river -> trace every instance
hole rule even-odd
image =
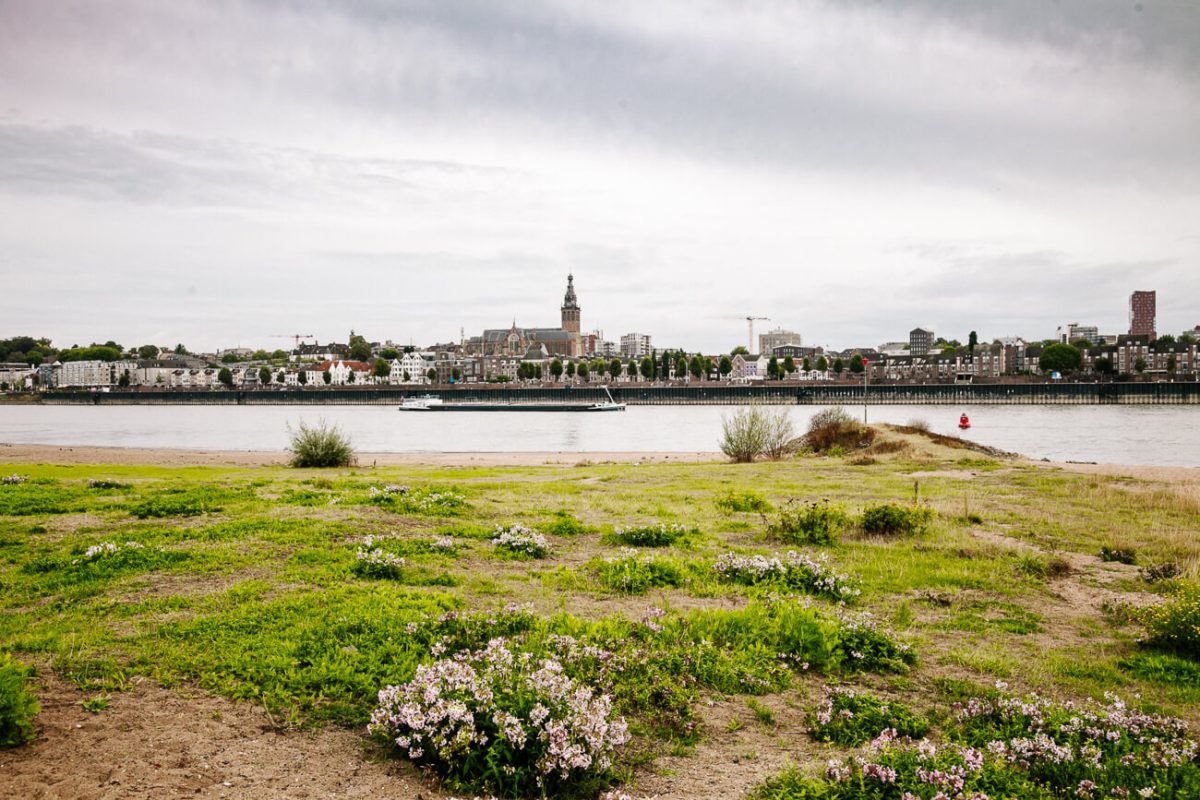
[[[686,452],[718,450],[722,416],[732,412],[733,406],[633,406],[623,413],[399,413],[394,406],[325,406],[320,408],[289,406],[34,406],[0,405],[0,442],[49,445],[256,451],[279,451],[287,448],[288,426],[323,418],[342,427],[362,452]],[[963,409],[970,415],[973,427],[962,435],[977,442],[1034,458],[1154,465],[1200,466],[1200,406],[973,406],[967,407],[927,406],[871,406],[869,421],[901,423],[922,418],[937,432],[958,435],[957,420]],[[788,406],[799,431],[821,406]],[[861,419],[862,406],[847,409]]]

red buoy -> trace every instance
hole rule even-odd
[[[960,417],[959,424],[959,428],[964,430],[970,428],[971,424],[967,414],[963,413]]]

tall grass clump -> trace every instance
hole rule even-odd
[[[36,699],[26,686],[31,670],[15,660],[9,654],[0,654],[0,746],[4,747],[21,745],[33,740],[35,736],[33,720],[39,709]]]
[[[801,440],[803,446],[816,453],[823,453],[835,450],[848,450],[868,446],[874,439],[874,430],[858,422],[842,407],[835,406],[818,412],[810,420],[808,428]]]
[[[792,421],[787,407],[767,408],[755,405],[740,408],[728,416],[722,416],[722,436],[720,447],[722,453],[737,463],[749,463],[761,455],[775,461],[794,451],[795,435]]]
[[[335,424],[329,424],[322,418],[317,424],[311,426],[301,421],[296,429],[288,428],[290,441],[289,450],[292,454],[290,465],[297,468],[345,467],[354,463],[355,454],[350,438]]]

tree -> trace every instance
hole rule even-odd
[[[857,374],[861,374],[864,370],[864,360],[861,354],[855,353],[851,358],[849,367],[851,372]]]
[[[660,371],[662,380],[669,380],[670,376],[671,366],[673,359],[670,351],[663,350],[660,362],[661,367]]]
[[[380,358],[375,361],[374,368],[374,373],[376,377],[383,378],[389,377],[391,373],[391,365],[386,359]]]
[[[270,368],[266,366],[262,366],[259,370],[259,380],[260,384],[265,385],[269,384],[271,380],[271,372]]]
[[[231,389],[233,386],[233,377],[231,372],[228,367],[221,367],[218,373],[218,381],[226,387]]]
[[[732,357],[738,355],[750,355],[749,350],[744,346],[739,345],[732,349],[729,355]]]
[[[610,378],[615,381],[620,375],[622,370],[622,363],[619,358],[613,358],[609,363],[609,368],[608,370]]]
[[[288,356],[288,352],[282,349],[276,349],[269,356],[271,360],[279,361],[282,360],[287,360]]]
[[[188,349],[181,343],[177,343],[174,349],[174,353],[178,355],[189,355]]]
[[[157,347],[152,345],[144,345],[138,348],[138,358],[144,360],[149,360],[157,358],[159,351]]]
[[[775,355],[770,357],[767,368],[768,377],[772,380],[777,380],[780,376],[780,365]]]
[[[332,381],[332,376],[329,370],[322,371],[322,380],[325,385],[330,385]]]
[[[698,353],[692,357],[689,363],[689,372],[692,377],[696,379],[700,379],[706,370],[706,363]]]
[[[350,359],[360,361],[366,361],[370,359],[372,354],[369,343],[360,335],[351,335],[349,343],[349,353]]]
[[[1062,374],[1067,374],[1078,370],[1082,362],[1082,354],[1075,346],[1059,343],[1053,343],[1044,348],[1039,359],[1039,369],[1043,372],[1058,372]]]
[[[636,380],[638,376],[638,365],[634,360],[630,360],[626,366],[626,376],[632,381]]]
[[[259,349],[255,350],[251,357],[253,361],[254,360],[259,361],[269,360],[272,356],[264,349]]]
[[[1147,368],[1147,362],[1142,358],[1138,358],[1135,362],[1134,369],[1140,374],[1144,372]]]
[[[1194,334],[1190,333],[1185,333],[1178,337],[1178,342],[1182,344],[1192,345],[1197,343],[1197,338]]]
[[[402,374],[402,379],[405,384],[409,383],[411,379],[410,374],[408,370],[404,370]]]
[[[228,351],[222,355],[221,362],[225,364],[237,363],[242,360],[237,354],[231,351]]]
[[[354,370],[350,369],[347,375],[347,384],[353,384],[355,381],[356,374]]]
[[[551,362],[550,369],[551,376],[556,382],[560,380],[564,370],[564,366],[561,360],[556,358]]]
[[[844,370],[845,366],[842,359],[839,357],[834,360],[833,368],[835,373],[840,376]]]
[[[978,343],[978,337],[976,331],[972,330],[969,334],[968,343],[968,349],[971,355],[973,356],[974,351]]]
[[[1115,367],[1111,357],[1098,357],[1093,362],[1093,368],[1098,374],[1105,375],[1111,375],[1115,373]]]
[[[576,371],[576,365],[574,361],[568,361],[566,365],[566,374],[569,379],[574,378]]]
[[[587,361],[581,361],[578,366],[577,373],[580,379],[585,382],[588,380],[589,374],[589,367]]]
[[[640,372],[642,377],[647,380],[651,380],[654,375],[654,360],[649,356],[644,356],[640,366]]]
[[[118,386],[124,388],[128,387],[130,384],[130,375],[129,370],[125,369],[121,375],[118,381]]]
[[[688,361],[685,355],[681,352],[676,355],[674,363],[675,369],[675,375],[676,379],[683,379],[686,375],[688,371]]]
[[[534,365],[534,372],[533,376],[536,380],[541,381],[543,377],[543,367],[540,363]]]
[[[1177,358],[1176,354],[1172,353],[1168,355],[1166,364],[1166,368],[1169,373],[1174,373],[1177,367]]]
[[[732,360],[727,356],[721,356],[718,366],[718,374],[723,377],[728,377],[733,368]]]
[[[307,371],[301,368],[298,372],[297,377],[298,383],[302,386],[307,384],[308,380],[307,375]]]
[[[426,378],[431,382],[436,382],[438,376],[436,368],[430,368],[426,374]]]
[[[818,358],[816,365],[816,370],[823,373],[827,371],[829,367],[829,363],[826,357],[823,355]]]
[[[811,363],[809,357],[804,357],[802,364],[802,370],[807,373],[807,372],[811,371]]]
[[[381,357],[390,361],[400,359],[400,352],[394,348],[384,348],[380,354]]]
[[[789,376],[797,371],[796,365],[794,359],[790,354],[784,358],[783,367],[784,372]]]
[[[452,378],[455,382],[461,381],[461,371],[458,367],[454,367],[451,372]]]
[[[281,369],[276,375],[276,382],[282,385],[286,383],[286,370]]]

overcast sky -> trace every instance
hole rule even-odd
[[[286,0],[235,3],[216,0],[0,0],[0,335],[49,335],[59,346],[113,338],[126,345],[186,343],[191,348],[286,346],[285,333],[345,341],[350,327],[372,339],[427,344],[510,324],[556,326],[567,274],[574,272],[585,330],[650,333],[656,344],[721,352],[745,341],[748,313],[802,333],[806,343],[843,347],[903,339],[918,324],[949,338],[1049,335],[1071,320],[1123,333],[1132,289],[1157,289],[1160,334],[1200,325],[1200,4],[1193,0],[964,2],[735,2]]]

